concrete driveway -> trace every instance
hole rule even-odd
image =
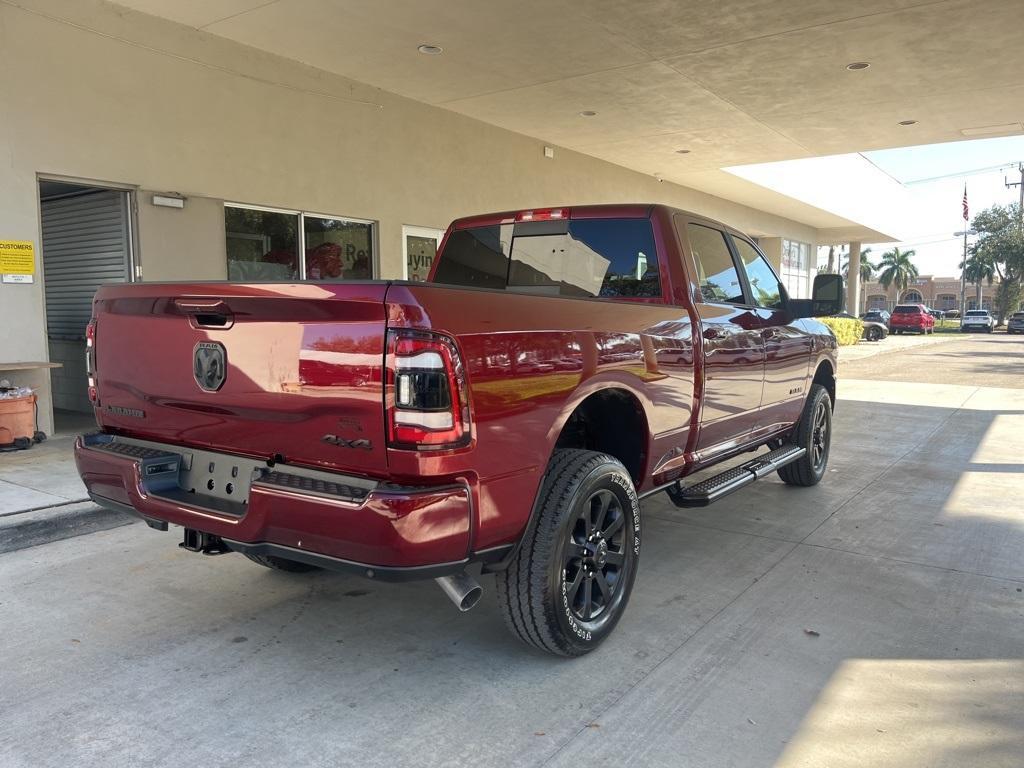
[[[793,489],[768,479],[704,511],[678,512],[660,497],[645,503],[645,551],[631,605],[612,640],[586,658],[569,662],[533,653],[504,630],[490,589],[478,609],[460,616],[432,583],[392,586],[329,573],[294,575],[266,571],[239,556],[205,557],[179,551],[176,536],[133,525],[0,555],[0,766],[81,766],[577,766],[1021,766],[1024,752],[1024,389],[975,385],[968,376],[974,349],[980,369],[1013,365],[1024,344],[1013,337],[988,337],[907,350],[898,375],[870,381],[867,371],[841,381],[830,473],[815,489]],[[955,354],[966,383],[942,381],[943,354]],[[897,379],[908,369],[928,371],[924,383]]]

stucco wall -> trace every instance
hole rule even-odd
[[[139,193],[138,236],[141,271],[146,280],[225,277],[222,200],[378,220],[381,276],[401,276],[401,225],[444,227],[454,217],[472,212],[584,202],[659,201],[694,210],[756,233],[817,242],[815,229],[562,149],[551,160],[543,157],[543,143],[180,26],[93,0],[22,0],[20,8],[0,4],[0,165],[0,237],[38,241],[37,173],[134,185],[145,190],[175,191],[189,197],[184,211],[153,208],[149,193]],[[0,285],[0,360],[45,359],[47,354],[41,280],[32,286]],[[42,393],[43,428],[50,432],[48,391]]]
[[[151,201],[155,192],[147,190],[137,194],[139,244],[141,276],[145,281],[184,280],[222,280],[227,278],[224,209],[222,200],[192,195],[185,200],[183,209],[154,206]]]

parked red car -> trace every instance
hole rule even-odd
[[[509,627],[526,642],[559,655],[581,655],[609,635],[625,608],[639,564],[641,527],[639,499],[664,490],[679,507],[704,506],[776,470],[786,484],[809,486],[823,478],[829,454],[836,375],[836,338],[811,315],[833,315],[842,304],[842,281],[835,275],[817,276],[814,300],[793,301],[753,241],[716,221],[657,205],[618,205],[493,214],[456,221],[445,236],[428,283],[385,281],[109,285],[97,291],[88,333],[91,396],[100,430],[77,440],[75,461],[90,495],[100,505],[136,512],[155,529],[184,526],[183,548],[207,554],[241,552],[262,565],[291,572],[322,566],[382,579],[434,578],[464,611],[480,597],[477,571],[496,572],[498,601]],[[685,480],[694,472],[763,447],[768,451],[698,483]]]
[[[904,305],[898,305],[894,308],[889,321],[889,331],[895,334],[900,334],[904,332],[913,332],[926,334],[932,333],[936,323],[935,319],[922,304],[908,304]]]

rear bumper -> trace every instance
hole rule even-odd
[[[503,552],[493,551],[474,555],[470,552],[474,494],[468,484],[409,488],[372,483],[343,496],[346,477],[337,475],[337,485],[305,482],[275,483],[269,474],[253,479],[246,504],[218,506],[202,497],[154,488],[143,476],[147,472],[142,459],[90,445],[88,436],[76,439],[75,456],[80,475],[91,497],[99,504],[136,513],[151,523],[171,523],[221,537],[233,550],[258,554],[269,554],[386,579],[433,577],[459,571],[471,560],[498,559]],[[302,479],[301,474],[287,475],[289,468],[278,464],[273,474]]]

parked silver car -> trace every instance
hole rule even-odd
[[[1007,325],[1007,333],[1010,334],[1024,333],[1024,312],[1019,311],[1012,314],[1008,320]]]
[[[992,332],[996,324],[995,320],[988,310],[980,309],[982,310],[968,310],[965,314],[961,321],[961,332],[976,331]]]

